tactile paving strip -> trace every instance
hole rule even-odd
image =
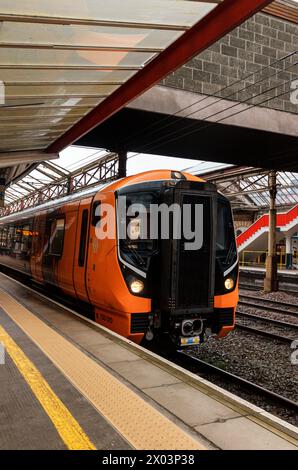
[[[8,294],[0,289],[0,305],[10,317],[45,354],[68,379],[118,431],[135,449],[162,450],[202,450],[206,448],[154,408],[147,403],[143,399],[114,377],[102,367],[87,356],[75,346],[49,327],[23,306],[17,302]]]
[[[67,408],[57,396],[38,370],[8,334],[4,328],[0,326],[0,341],[2,341],[6,350],[20,372],[52,422],[61,438],[69,450],[95,450],[95,447],[78,423]]]

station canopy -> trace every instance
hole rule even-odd
[[[118,178],[118,154],[107,152],[103,149],[86,148],[73,146],[68,151],[62,152],[59,162],[42,162],[26,175],[16,181],[7,188],[5,196],[6,203],[4,208],[0,208],[0,216],[6,215],[35,206],[54,198],[59,198],[84,189],[93,187],[104,181],[108,182]],[[210,182],[216,184],[218,190],[229,199],[234,210],[267,211],[270,203],[268,184],[268,170],[257,168],[221,164],[202,161],[193,166],[184,170],[190,173],[201,177]],[[295,206],[298,202],[298,173],[277,171],[277,192],[276,203],[279,210]],[[135,158],[136,154],[130,153],[127,158]]]
[[[204,50],[221,37],[268,4],[271,0],[252,0],[245,2],[234,0],[82,0],[0,0],[0,176],[6,178],[7,184],[20,174],[19,170],[7,171],[7,167],[21,164],[21,172],[27,171],[28,164],[57,157],[58,153],[81,137],[195,55]]]
[[[202,176],[206,180],[215,184],[220,192],[229,199],[234,210],[238,209],[258,211],[261,210],[268,210],[270,203],[270,199],[268,181],[269,171],[264,169],[258,168],[229,165],[220,165],[216,164],[212,167],[205,162],[201,163],[185,170],[193,174]],[[277,171],[276,176],[277,184],[276,205],[281,210],[298,204],[298,173]]]
[[[217,1],[208,2],[173,0],[101,0],[73,1],[57,0],[45,1],[1,0],[0,7],[0,18],[2,22],[0,30],[0,77],[5,85],[5,103],[0,108],[1,129],[0,152],[40,149],[45,149],[95,107],[155,58],[186,31],[216,7]]]

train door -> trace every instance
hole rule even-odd
[[[88,252],[86,272],[86,280],[88,295],[93,306],[98,306],[111,305],[111,293],[107,290],[108,280],[109,278],[114,276],[114,274],[111,270],[111,260],[114,256],[115,250],[115,239],[109,239],[109,238],[102,240],[97,237],[96,228],[100,225],[101,216],[97,213],[101,211],[102,204],[107,203],[112,209],[115,205],[113,193],[98,193],[93,200],[90,213],[90,225],[88,245]],[[113,221],[109,220],[108,224],[111,228]],[[107,228],[106,221],[102,224]],[[106,219],[104,215],[102,219]],[[113,211],[113,217],[115,216]]]
[[[86,284],[86,271],[88,252],[88,245],[90,225],[90,210],[92,201],[92,197],[84,199],[80,203],[78,213],[77,224],[76,243],[74,260],[73,265],[74,285],[77,297],[82,301],[89,302],[89,299]]]
[[[66,218],[64,212],[56,210],[46,215],[43,245],[42,256],[42,272],[45,283],[58,286],[58,274],[60,262],[63,252],[65,234]]]
[[[54,274],[59,288],[69,295],[75,296],[73,269],[73,259],[75,254],[77,223],[78,211],[79,203],[75,203],[70,206],[66,206],[63,216],[58,215],[56,219],[53,223],[55,235],[51,236],[52,240],[51,245],[51,254],[54,260],[55,258],[54,269]]]
[[[42,213],[35,216],[33,221],[32,234],[32,251],[30,263],[31,271],[33,279],[40,283],[44,283],[43,272],[43,258],[45,249],[44,248],[45,243],[44,239],[45,237],[46,217],[46,213]]]

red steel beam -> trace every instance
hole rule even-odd
[[[47,149],[47,153],[57,153],[80,138],[128,104],[128,103],[159,82],[167,75],[210,46],[219,39],[227,34],[257,12],[267,6],[273,0],[225,0],[199,22],[187,31],[170,46],[162,52],[146,66],[132,77],[123,85],[113,93],[52,144]]]

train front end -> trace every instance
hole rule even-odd
[[[228,200],[216,191],[215,186],[201,181],[189,181],[182,173],[176,172],[177,178],[161,181],[150,181],[126,186],[118,190],[116,195],[117,205],[118,257],[124,279],[131,294],[151,299],[151,313],[131,313],[131,334],[144,332],[144,339],[148,341],[166,334],[178,348],[200,344],[210,335],[223,337],[235,327],[235,311],[238,300],[238,260],[231,209]]]

